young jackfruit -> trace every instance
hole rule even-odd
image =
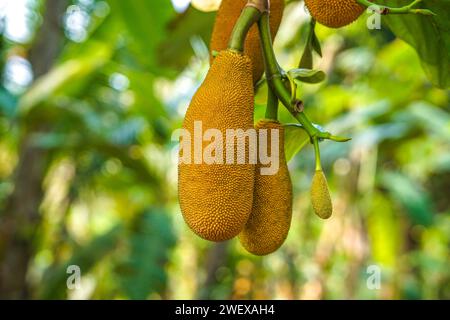
[[[252,207],[255,164],[226,164],[225,161],[208,165],[203,159],[200,164],[179,162],[179,200],[184,219],[190,228],[199,236],[209,241],[223,241],[235,237],[243,228],[249,216]],[[247,130],[253,128],[254,95],[251,74],[251,61],[246,55],[229,51],[222,51],[215,59],[203,83],[194,96],[188,109],[184,120],[183,127],[194,136],[194,125],[201,123],[203,132],[209,129],[219,130],[223,137],[222,150],[226,151],[225,138],[227,129],[238,129]],[[191,142],[190,154],[195,155],[195,142]],[[203,141],[201,150],[204,154],[206,146],[211,143]]]
[[[279,169],[277,173],[273,175],[262,175],[260,171],[262,164],[258,163],[256,167],[254,193],[253,208],[248,221],[239,236],[240,241],[244,248],[251,253],[260,256],[269,254],[277,250],[284,242],[288,234],[290,228],[292,213],[292,186],[284,152],[284,131],[282,126],[278,121],[264,120],[255,125],[257,129],[267,129],[268,142],[267,146],[269,156],[271,152],[271,130],[279,130],[279,142],[277,146],[279,149],[279,157],[274,161],[278,161]]]
[[[328,187],[327,180],[322,170],[317,170],[314,176],[312,181],[311,194],[311,199],[313,208],[315,212],[319,217],[323,219],[327,219],[331,217],[333,209],[331,198]]]
[[[357,19],[364,11],[366,9],[355,0],[305,0],[305,3],[312,16],[320,23],[331,28],[339,28],[348,25]]]
[[[227,49],[234,26],[246,4],[247,4],[248,0],[223,0],[218,11],[210,43],[210,60],[213,61],[212,51],[216,51],[218,52]],[[244,53],[249,56],[252,62],[253,68],[252,70],[254,83],[258,82],[264,72],[264,62],[260,45],[258,28],[256,24],[250,29],[245,42],[245,48]],[[272,37],[273,39],[277,32],[281,22],[284,8],[284,0],[270,0],[270,26]]]

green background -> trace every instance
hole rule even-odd
[[[318,25],[317,35],[322,44],[323,58],[315,57],[316,66],[328,74],[325,83],[301,86],[299,93],[312,120],[333,133],[354,138],[347,144],[326,141],[321,144],[323,164],[331,189],[335,212],[330,221],[319,220],[311,210],[309,189],[314,169],[314,153],[300,129],[288,129],[287,146],[295,195],[292,227],[287,241],[279,251],[265,258],[255,257],[245,252],[236,239],[222,244],[207,243],[193,234],[183,221],[177,201],[177,142],[171,139],[172,132],[180,126],[191,97],[201,83],[209,67],[208,44],[215,15],[190,7],[178,13],[169,0],[73,0],[24,0],[28,37],[20,40],[9,34],[6,10],[0,14],[0,73],[0,298],[65,299],[450,299],[449,245],[450,241],[450,97],[448,89],[449,57],[448,1],[425,1],[438,17],[398,16],[383,17],[381,30],[367,30],[366,15],[350,26],[335,31]],[[290,1],[274,48],[284,69],[297,68],[305,44],[309,19],[301,1]],[[81,289],[67,289],[67,268],[70,264],[81,267]],[[256,96],[256,120],[264,117],[265,85]],[[381,271],[380,289],[370,287],[372,270]],[[294,121],[284,109],[280,117],[286,124]],[[410,1],[383,1],[396,6]],[[35,79],[24,80],[32,68]]]

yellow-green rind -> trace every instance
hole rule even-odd
[[[184,219],[190,228],[199,236],[209,241],[221,241],[228,240],[236,236],[243,228],[251,212],[253,196],[254,174],[255,165],[249,164],[194,164],[179,164],[179,202]],[[245,130],[253,128],[254,96],[251,74],[251,61],[247,56],[229,51],[222,51],[216,58],[207,75],[205,80],[194,96],[186,114],[183,126],[194,138],[194,122],[201,121],[203,132],[209,129],[219,129],[224,138],[227,129],[241,129]],[[203,150],[209,143],[203,141]],[[191,155],[195,154],[192,142]]]
[[[243,230],[239,235],[240,242],[247,251],[255,255],[262,256],[267,255],[274,252],[281,247],[288,235],[291,223],[292,213],[292,185],[284,153],[284,130],[282,125],[278,121],[270,120],[262,120],[256,126],[257,130],[267,129],[268,138],[271,138],[271,130],[279,130],[279,156],[278,161],[279,165],[279,169],[277,173],[273,175],[262,175],[260,169],[265,166],[258,162],[255,171],[255,179],[253,208],[249,218]],[[271,139],[268,141],[269,154],[271,154]]]
[[[333,210],[332,202],[331,197],[329,191],[327,180],[322,170],[317,170],[314,175],[312,182],[311,191],[311,199],[313,208],[315,212],[319,217],[323,219],[327,219],[331,217]]]

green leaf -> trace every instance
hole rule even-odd
[[[202,12],[190,6],[186,12],[178,16],[170,23],[170,27],[168,31],[168,35],[164,41],[160,44],[160,52],[158,56],[158,61],[164,65],[168,66],[180,71],[184,69],[191,60],[193,54],[196,53],[193,49],[192,42],[194,38],[199,38],[204,43],[209,43],[216,14],[213,12]],[[205,47],[205,58],[209,59],[209,50]]]
[[[115,0],[109,0],[112,8],[111,12],[118,13],[123,22],[125,29],[131,37],[131,45],[130,49],[137,53],[141,63],[149,68],[154,72],[161,71],[161,67],[158,62],[158,58],[160,54],[159,50],[159,46],[167,37],[168,30],[167,26],[176,13],[170,1],[163,1],[135,0],[131,1]]]
[[[450,0],[427,0],[420,3],[416,8],[424,8],[432,10],[437,16],[426,16],[417,14],[395,15],[390,15],[383,17],[384,21],[393,32],[400,38],[409,44],[414,47],[420,57],[425,72],[433,84],[442,88],[448,88],[450,84]],[[403,6],[406,1],[396,0],[381,0],[377,3],[392,6]]]
[[[135,110],[138,110],[146,116],[149,120],[156,119],[165,115],[166,112],[161,102],[155,95],[155,91],[148,88],[154,88],[155,78],[153,74],[149,73],[145,73],[128,69],[124,73],[130,81],[130,87],[134,93],[134,102],[132,106]]]
[[[306,69],[312,69],[313,67],[313,62],[312,47],[309,45],[307,45],[303,53],[299,66],[299,68]]]
[[[315,23],[314,19],[311,23],[311,38],[310,42],[312,47],[317,54],[321,57],[322,57],[322,51],[320,42],[315,31]]]
[[[319,39],[318,39],[316,34],[314,33],[311,44],[315,52],[321,57],[322,57],[322,52],[321,45]]]
[[[169,255],[171,250],[176,243],[176,239],[170,218],[168,214],[159,210],[149,210],[140,215],[134,223],[133,229],[131,233],[128,237],[129,252],[125,257],[122,263],[118,266],[117,270],[120,275],[120,282],[122,289],[130,299],[146,299],[152,293],[163,293],[167,284],[167,277],[165,265],[169,260]]]
[[[285,134],[285,151],[286,161],[288,162],[299,152],[310,142],[310,138],[304,129],[300,125],[294,124],[288,124],[284,126]]]
[[[68,94],[74,85],[79,85],[79,82],[83,82],[87,77],[105,64],[110,59],[112,52],[112,48],[110,44],[97,42],[91,42],[90,50],[86,50],[85,55],[77,58],[70,59],[53,68],[52,70],[40,78],[36,80],[32,87],[23,95],[19,102],[19,111],[22,113],[27,113],[34,107],[46,101],[47,102],[56,96]]]
[[[303,54],[301,60],[299,64],[299,68],[304,69],[313,69],[313,50],[322,57],[322,51],[320,43],[315,31],[316,20],[312,19],[309,26],[309,31],[307,40]]]
[[[411,219],[414,223],[429,227],[433,222],[433,213],[434,213],[429,196],[419,185],[406,176],[400,173],[391,172],[387,172],[382,175],[381,180],[382,185],[390,192],[393,198],[399,201],[401,205],[405,208]]]
[[[103,258],[115,249],[123,233],[123,225],[117,225],[104,234],[100,235],[84,246],[76,249],[72,257],[64,263],[47,269],[44,275],[43,287],[41,288],[42,292],[40,296],[43,299],[60,299],[65,298],[67,289],[67,268],[72,265],[78,266],[81,270],[83,274],[87,274],[97,263],[101,262]]]
[[[319,70],[303,69],[293,69],[289,71],[288,72],[289,76],[295,80],[299,82],[301,82],[313,84],[319,83],[325,80],[326,76],[326,75],[323,71]]]
[[[315,21],[312,19],[309,26],[309,30],[307,40],[306,42],[304,51],[302,55],[301,60],[299,64],[299,68],[309,69],[313,69],[313,55],[312,51],[313,51],[312,43],[312,39],[314,32]]]

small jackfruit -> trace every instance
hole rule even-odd
[[[179,180],[179,200],[182,213],[187,224],[195,233],[206,240],[215,241],[225,241],[237,236],[247,221],[252,207],[255,164],[227,164],[223,162],[208,164],[204,161],[197,165],[193,160],[190,164],[180,161],[178,174]],[[183,127],[194,136],[194,122],[201,122],[203,132],[209,129],[217,129],[225,138],[227,129],[238,129],[247,130],[253,128],[254,99],[253,83],[251,76],[251,60],[245,55],[227,50],[219,53],[211,67],[204,81],[192,99],[186,114]],[[203,154],[208,143],[203,140],[202,149]],[[222,150],[226,150],[226,139],[223,138]],[[191,140],[191,154],[194,155],[194,144]]]
[[[331,217],[333,209],[331,197],[330,195],[326,177],[322,170],[317,170],[314,176],[312,181],[311,194],[311,199],[313,208],[315,212],[319,217],[323,219],[327,219]]]
[[[268,142],[267,146],[269,156],[271,153],[271,131],[275,129],[279,130],[279,158],[274,161],[278,161],[279,167],[278,172],[273,175],[262,175],[260,171],[262,164],[258,163],[256,167],[254,193],[253,208],[249,218],[243,230],[239,235],[239,239],[244,248],[251,253],[260,256],[269,254],[277,250],[284,242],[288,234],[290,228],[292,215],[292,185],[285,157],[284,148],[284,130],[282,126],[278,121],[268,120],[262,120],[255,126],[258,130],[263,129],[267,129]]]
[[[361,16],[365,9],[365,7],[361,5],[355,0],[305,0],[306,6],[311,14],[319,23],[331,28],[339,28],[347,25],[351,23]]]
[[[218,11],[210,43],[210,60],[212,64],[213,59],[212,52],[225,50],[228,46],[231,34],[238,19],[248,0],[223,0]],[[257,25],[253,25],[249,31],[245,43],[244,53],[251,58],[252,64],[253,82],[255,83],[259,81],[264,71],[264,62],[260,45],[259,34]],[[281,22],[284,9],[284,0],[270,0],[270,26],[272,38],[275,37]]]

